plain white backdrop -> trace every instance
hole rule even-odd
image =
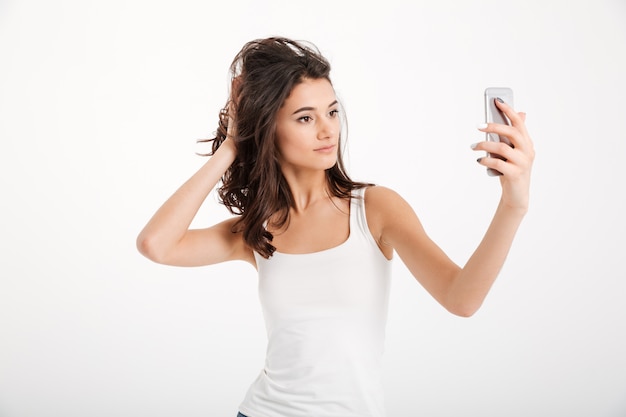
[[[314,42],[333,64],[332,79],[349,119],[348,164],[353,178],[392,187],[413,205],[430,236],[458,263],[463,264],[482,237],[499,198],[498,180],[487,176],[468,145],[484,138],[475,126],[483,120],[483,89],[489,86],[509,86],[516,92],[516,109],[527,112],[527,124],[537,147],[530,207],[505,266],[481,310],[472,319],[455,318],[435,303],[396,258],[384,366],[389,416],[619,417],[626,415],[625,190],[626,3],[622,1],[386,1],[382,2],[194,1],[2,0],[0,10],[0,417],[235,416],[242,397],[264,363],[265,331],[257,298],[255,270],[242,263],[187,269],[156,265],[138,255],[134,238],[160,204],[205,161],[195,141],[215,131],[218,111],[226,100],[229,63],[246,41],[276,34]],[[193,224],[202,227],[229,216],[212,195]]]

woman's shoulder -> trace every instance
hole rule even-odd
[[[412,211],[412,209],[406,201],[401,196],[398,192],[388,187],[379,185],[367,187],[364,191],[364,204],[368,223],[372,229],[376,229],[376,231],[381,232],[384,225],[389,223],[389,221],[396,220],[398,216],[402,216],[406,214],[407,210]]]
[[[364,196],[366,207],[371,207],[373,211],[383,210],[389,207],[390,204],[395,204],[399,202],[403,202],[405,200],[396,191],[388,187],[379,185],[374,185],[372,186],[368,186],[364,191]]]
[[[368,226],[372,236],[387,259],[391,259],[393,254],[393,248],[389,245],[385,243],[385,230],[399,217],[403,215],[403,210],[398,208],[408,206],[396,191],[388,187],[377,185],[366,187],[363,194],[365,213]]]
[[[410,204],[396,191],[388,187],[377,185],[366,188],[364,195],[364,202],[368,223],[371,219],[374,225],[379,224],[381,228],[394,224],[400,224],[405,222],[409,219],[418,217]]]
[[[373,186],[365,190],[364,200],[367,221],[372,235],[387,258],[391,260],[391,254],[397,244],[406,243],[407,239],[422,242],[425,236],[423,229],[416,213],[409,203],[397,192],[390,188],[382,186]]]

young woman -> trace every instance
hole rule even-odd
[[[535,151],[524,124],[525,116],[502,102],[496,103],[512,122],[512,126],[492,124],[479,127],[480,131],[506,135],[514,146],[489,141],[472,145],[473,149],[502,155],[506,160],[489,157],[478,158],[478,164],[501,171],[502,196],[491,225],[472,256],[462,268],[453,263],[425,232],[410,205],[391,189],[352,181],[344,169],[341,152],[339,104],[329,77],[330,65],[315,47],[283,38],[267,38],[247,43],[235,58],[231,66],[233,84],[228,102],[220,114],[220,122],[208,161],[162,205],[138,236],[138,251],[155,262],[182,266],[209,265],[232,260],[246,260],[259,271],[259,293],[268,335],[266,364],[240,405],[239,413],[248,417],[357,417],[385,415],[381,381],[381,357],[383,349],[392,254],[396,252],[417,280],[445,308],[455,315],[470,316],[480,307],[505,260],[515,234],[528,208],[530,173]],[[237,216],[204,229],[188,229],[202,202],[221,180],[220,199]]]

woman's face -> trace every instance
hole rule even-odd
[[[340,128],[339,107],[333,87],[327,79],[304,79],[301,83],[295,86],[277,114],[276,137],[279,154],[279,160],[283,171],[290,170],[295,172],[327,170],[337,163],[337,156]]]

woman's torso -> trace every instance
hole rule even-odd
[[[390,281],[390,263],[381,252],[368,227],[363,198],[363,190],[359,190],[351,201],[345,217],[347,230],[336,229],[336,245],[319,251],[300,253],[325,242],[314,237],[310,242],[292,240],[292,247],[278,245],[279,250],[269,259],[255,256],[259,273],[259,294],[267,329],[268,345],[265,366],[244,399],[240,411],[251,417],[302,416],[332,417],[367,416],[384,416],[384,404],[381,380],[381,368]]]

